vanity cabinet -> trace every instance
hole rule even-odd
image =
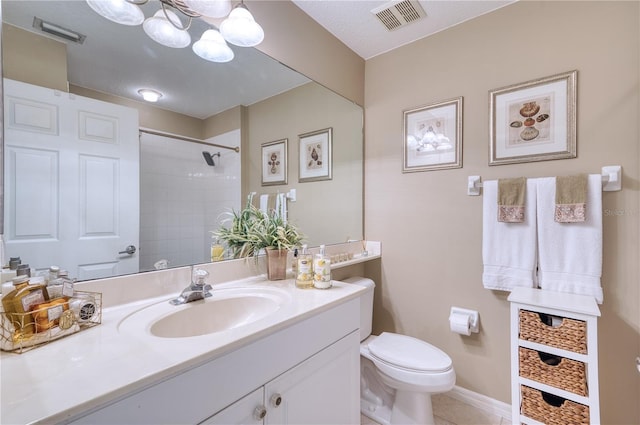
[[[329,424],[357,424],[359,420],[359,409],[353,406],[359,406],[359,375],[353,376],[352,372],[354,368],[359,369],[359,352],[353,350],[354,344],[359,345],[358,337],[359,333],[355,332],[335,343],[276,378],[203,422],[202,425],[249,424],[304,424],[308,423]]]
[[[598,373],[597,319],[601,315],[594,297],[526,288],[515,288],[508,298],[511,303],[511,370],[512,392],[512,423],[561,425],[570,424],[600,424]]]
[[[359,298],[354,298],[327,310],[318,312],[242,346],[237,347],[198,364],[186,365],[175,369],[172,376],[157,379],[136,392],[130,389],[128,395],[125,388],[119,400],[98,408],[72,422],[79,424],[174,424],[178,423],[237,424],[333,423],[338,424],[359,423]],[[265,407],[264,418],[254,416],[256,408]],[[278,407],[274,396],[281,395]]]

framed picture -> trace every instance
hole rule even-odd
[[[577,72],[576,70],[490,91],[490,158],[489,165],[495,165],[572,158],[576,158],[576,96]]]
[[[403,172],[428,171],[462,167],[462,96],[449,100],[435,103],[403,111],[404,124],[403,141]]]
[[[299,135],[299,182],[307,182],[325,180],[332,180],[332,128],[328,128],[321,130],[315,131]]]
[[[287,148],[288,138],[262,144],[262,186],[287,184]]]

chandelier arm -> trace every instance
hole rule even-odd
[[[185,15],[192,18],[198,18],[202,16],[201,14],[196,12],[188,7],[182,0],[159,0],[163,5],[165,4],[179,11]],[[149,1],[147,0],[133,0],[136,1]]]
[[[177,29],[186,31],[190,28],[192,21],[192,16],[184,14],[188,17],[188,20],[186,26],[181,27],[175,24],[170,18],[167,13],[165,2],[164,0],[161,0],[161,4],[163,12],[168,22]],[[178,8],[177,10],[183,13],[185,13],[180,9]],[[182,22],[180,22],[181,24],[182,26]]]

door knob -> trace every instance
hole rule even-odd
[[[124,251],[120,251],[119,254],[125,254],[132,255],[136,252],[136,248],[134,245],[130,245],[126,247]]]

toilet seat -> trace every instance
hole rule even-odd
[[[434,346],[424,341],[405,335],[384,332],[374,339],[368,344],[368,348],[371,355],[380,361],[388,364],[408,371],[422,373],[441,373],[449,371],[452,367],[452,360],[446,353]]]

